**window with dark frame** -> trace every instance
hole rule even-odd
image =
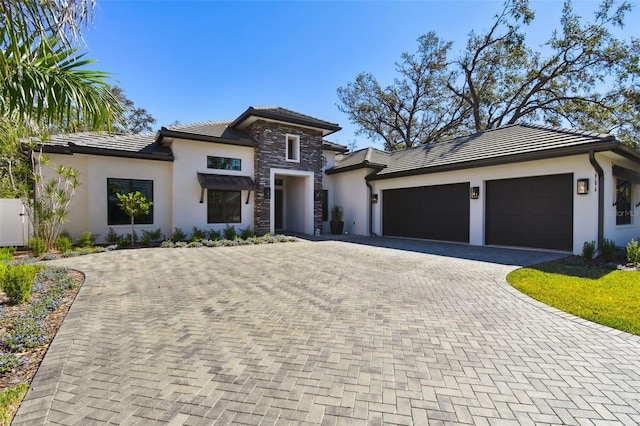
[[[328,190],[323,189],[322,192],[322,221],[328,221]]]
[[[224,157],[211,156],[207,156],[207,168],[213,169],[228,170],[241,171],[241,159]]]
[[[117,193],[124,194],[140,191],[149,201],[153,202],[153,180],[126,179],[118,178],[107,178],[108,214],[108,225],[126,225],[131,223],[129,216],[118,206],[119,201],[116,195]],[[135,216],[135,224],[153,224],[153,211],[154,207],[152,203],[148,215]]]
[[[207,223],[241,223],[241,191],[217,190],[208,189],[207,192]]]
[[[631,224],[631,182],[623,179],[616,179],[616,224],[620,225]]]

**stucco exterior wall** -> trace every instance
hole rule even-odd
[[[110,227],[119,234],[125,234],[130,232],[130,225],[108,225],[107,178],[145,179],[153,181],[154,189],[153,224],[135,225],[136,232],[140,235],[142,230],[154,230],[160,227],[165,237],[170,236],[172,219],[171,203],[172,191],[172,162],[97,156],[92,156],[80,154],[68,155],[50,154],[53,164],[62,164],[76,168],[80,174],[81,185],[78,189],[69,207],[69,222],[62,227],[75,239],[79,237],[84,231],[91,231],[96,237],[96,242],[105,242],[105,237]]]
[[[490,180],[537,176],[568,173],[573,173],[574,177],[573,199],[574,203],[573,230],[573,251],[577,254],[582,253],[583,242],[597,240],[597,194],[594,189],[594,170],[589,161],[587,155],[575,156],[486,167],[397,178],[371,182],[375,193],[379,194],[379,202],[374,204],[373,227],[375,233],[382,236],[382,218],[383,190],[387,189],[469,182],[471,187],[480,186],[480,199],[470,200],[470,245],[484,245],[485,237],[484,233],[485,213],[485,182]],[[576,195],[576,180],[580,178],[590,178],[590,190],[588,195]]]
[[[254,149],[250,147],[237,146],[179,139],[175,139],[172,143],[171,147],[174,156],[173,169],[172,201],[173,221],[171,229],[178,227],[188,234],[191,232],[193,226],[208,230],[212,229],[221,230],[227,225],[223,223],[207,224],[207,195],[206,190],[203,197],[203,203],[200,203],[201,189],[197,176],[198,172],[203,173],[254,177]],[[248,227],[254,228],[254,191],[241,191],[241,223],[229,224],[234,226],[236,230]],[[241,160],[241,171],[211,169],[207,168],[207,156],[237,158]],[[250,203],[246,203],[248,197]]]
[[[604,185],[605,192],[604,207],[604,237],[614,241],[619,246],[625,247],[629,241],[634,237],[637,241],[640,237],[640,206],[636,206],[640,201],[640,185],[632,182],[631,207],[631,223],[623,225],[616,225],[616,208],[614,204],[616,201],[616,178],[612,172],[613,165],[620,166],[640,173],[640,168],[630,160],[611,153],[596,154],[597,160],[603,169],[605,178]]]
[[[329,207],[329,219],[331,219],[330,215],[331,209],[335,205],[339,205],[343,207],[344,232],[351,234],[362,235],[369,235],[369,229],[368,224],[369,194],[366,184],[365,177],[373,170],[364,168],[336,174],[328,176],[333,180],[333,197],[329,196],[333,201]]]

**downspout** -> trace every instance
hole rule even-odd
[[[602,168],[599,164],[595,158],[594,152],[592,149],[589,153],[589,160],[591,164],[596,172],[598,177],[598,186],[599,190],[598,197],[598,248],[601,248],[604,238],[604,173]]]
[[[371,201],[373,193],[373,189],[371,185],[368,180],[367,181],[365,176],[365,182],[369,190],[369,194],[368,201],[369,207],[368,211],[369,231],[370,236],[377,237],[377,236],[373,231],[373,221],[372,223],[373,216],[372,218],[373,212],[373,204]]]

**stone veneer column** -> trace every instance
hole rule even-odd
[[[255,206],[255,214],[254,233],[261,235],[270,231],[270,201],[264,197],[264,188],[270,187],[270,168],[310,171],[314,171],[314,191],[320,191],[322,187],[322,135],[320,131],[298,127],[297,126],[258,120],[250,125],[245,131],[258,143],[255,153],[254,159],[256,189],[254,198]],[[300,137],[300,163],[286,161],[286,134],[296,135]],[[314,230],[322,228],[322,211],[321,200],[314,200]],[[275,197],[275,188],[271,188],[271,197]]]

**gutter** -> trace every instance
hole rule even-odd
[[[365,183],[369,190],[368,205],[369,203],[368,213],[369,231],[369,235],[374,237],[378,237],[377,236],[373,231],[373,204],[371,200],[373,193],[373,189],[371,185],[365,176]]]
[[[589,152],[589,160],[591,164],[596,172],[598,177],[598,186],[599,188],[598,199],[598,248],[601,248],[604,240],[604,174],[603,170],[595,158],[594,149]]]

